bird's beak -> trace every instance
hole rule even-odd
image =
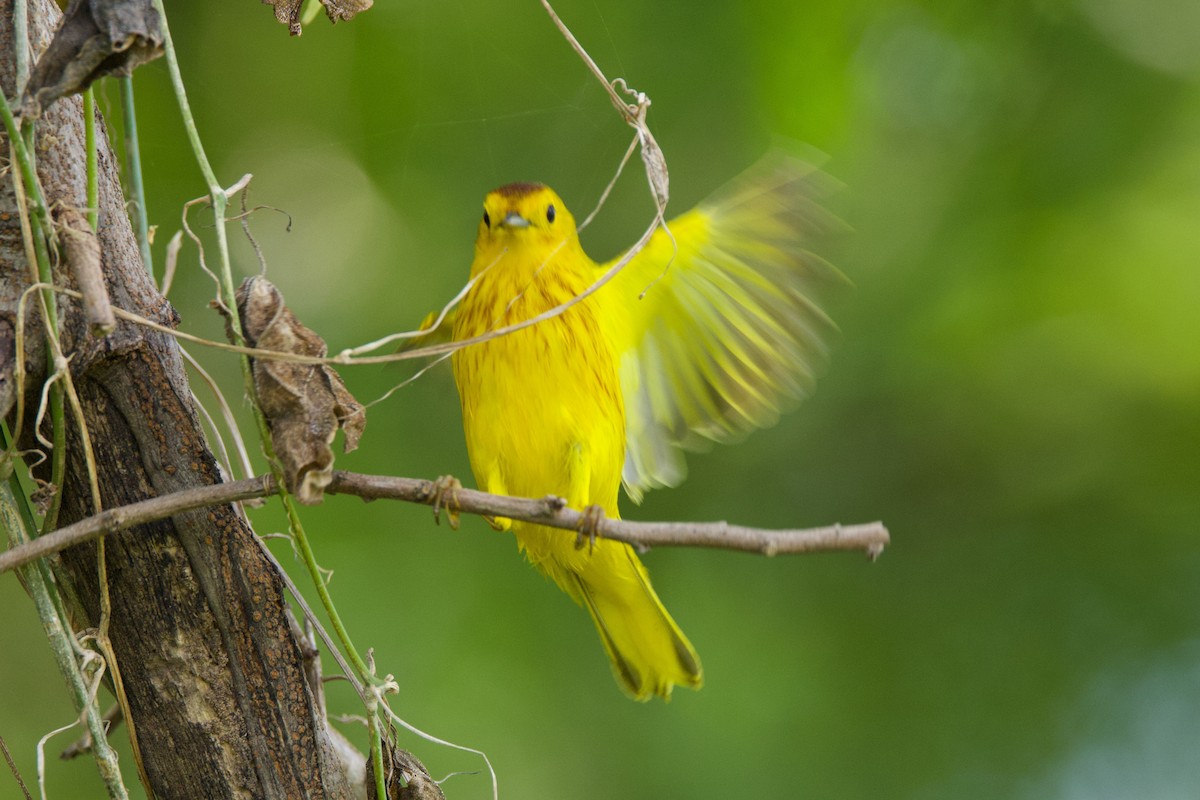
[[[501,226],[511,228],[525,228],[529,226],[531,222],[516,212],[509,212],[501,222]]]

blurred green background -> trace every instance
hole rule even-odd
[[[558,0],[557,9],[603,68],[653,97],[650,120],[671,166],[674,213],[683,212],[784,137],[818,146],[848,190],[836,209],[856,230],[834,258],[858,287],[831,308],[844,333],[816,395],[772,430],[690,460],[690,480],[624,510],[631,519],[723,520],[777,527],[885,520],[895,542],[876,565],[854,555],[766,558],[727,553],[661,549],[646,556],[660,593],[705,660],[704,691],[677,691],[671,703],[632,704],[618,693],[588,617],[523,562],[511,540],[471,518],[456,532],[434,526],[428,509],[334,497],[305,517],[352,635],[402,687],[393,707],[417,727],[490,754],[505,798],[1180,798],[1200,796],[1200,111],[1200,6],[1190,0],[1036,0],[1014,3],[751,0],[723,3]],[[411,327],[463,284],[482,195],[501,182],[542,179],[585,213],[610,178],[631,136],[536,2],[387,2],[333,29],[322,19],[295,40],[255,3],[171,3],[171,21],[198,125],[223,182],[254,172],[252,201],[286,210],[294,222],[264,210],[251,220],[276,282],[295,311],[337,350]],[[441,367],[372,409],[363,446],[338,464],[356,471],[470,478],[450,371]],[[30,605],[11,576],[0,577],[6,631],[0,650],[0,730],[29,781],[38,738],[73,716]],[[137,72],[139,120],[159,262],[186,200],[203,194],[160,60]],[[652,212],[643,177],[630,169],[583,243],[597,259],[633,242]],[[186,246],[172,296],[189,331],[220,337],[210,282]],[[450,799],[491,796],[479,759],[403,735],[435,776],[466,770],[443,785]],[[100,796],[93,765],[50,761],[50,797]],[[376,398],[410,371],[364,367],[342,371],[361,400]],[[235,404],[241,396],[235,364],[204,352]],[[258,270],[251,250],[233,227],[239,271]],[[284,527],[275,508],[254,513],[261,534]],[[349,689],[332,685],[334,708],[357,711]],[[0,772],[0,798],[19,797],[14,781]],[[101,104],[116,113],[115,86]],[[342,728],[363,747],[361,727]]]

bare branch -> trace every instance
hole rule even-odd
[[[29,791],[6,745],[2,736],[0,736],[0,750],[8,766],[19,786],[26,800],[33,800],[32,796]]]
[[[596,535],[640,547],[703,547],[775,555],[861,550],[874,560],[891,541],[882,522],[848,525],[836,524],[819,528],[771,530],[732,525],[724,521],[703,523],[671,522],[647,522],[602,518],[595,527]],[[272,475],[265,476],[189,489],[108,510],[55,531],[0,554],[0,574],[96,537],[190,510],[267,496],[278,491]],[[583,513],[566,507],[564,499],[552,496],[536,499],[511,497],[460,488],[453,493],[450,510],[537,523],[578,534],[585,522]],[[357,495],[365,500],[394,499],[427,505],[447,502],[436,482],[422,479],[368,475],[335,470],[328,493]]]
[[[262,497],[276,490],[274,481],[268,476],[193,488],[106,510],[101,513],[46,534],[25,544],[0,553],[0,573],[16,568],[74,545],[94,539],[105,533],[118,531],[137,525],[168,517],[181,512],[216,505]]]
[[[819,528],[771,530],[732,525],[726,522],[648,522],[603,518],[596,528],[597,535],[641,547],[706,547],[758,553],[768,555],[863,550],[874,559],[890,541],[886,528],[879,522],[845,526],[838,524]],[[584,521],[584,513],[566,507],[564,499],[554,496],[532,499],[495,495],[468,489],[457,489],[452,499],[453,510],[475,514],[523,520],[575,532],[579,531]],[[437,503],[439,493],[435,482],[421,479],[367,475],[338,471],[327,492],[353,494],[369,500],[378,498],[397,499],[429,505]]]

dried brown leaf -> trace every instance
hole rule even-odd
[[[30,498],[34,505],[39,515],[44,517],[48,511],[55,495],[57,492],[57,487],[52,483],[35,478],[38,487],[31,493]]]
[[[303,0],[261,0],[265,4],[273,6],[276,18],[279,22],[288,26],[290,35],[299,36],[303,32],[300,20]]]
[[[163,41],[158,14],[149,0],[72,0],[65,12],[61,26],[35,65],[23,95],[21,115],[34,119],[59,98],[83,91],[93,82],[104,75],[127,76],[138,66],[161,56]]]
[[[374,0],[321,0],[326,12],[326,14],[332,23],[349,20],[359,13],[372,7]]]
[[[271,5],[278,21],[288,26],[290,35],[297,36],[302,35],[302,12],[303,0],[262,0],[263,4]],[[372,7],[374,0],[320,0],[330,22],[348,21],[359,13]]]
[[[344,432],[344,453],[357,447],[365,426],[365,410],[348,391],[337,372],[329,366],[296,363],[284,360],[252,359],[253,376],[259,404],[270,426],[273,447],[283,466],[287,486],[303,504],[319,504],[332,477],[333,454],[330,446],[339,427]],[[316,333],[302,324],[286,306],[278,289],[265,278],[253,276],[242,283],[237,292],[238,312],[248,344],[256,348],[306,356],[325,357],[327,345]]]

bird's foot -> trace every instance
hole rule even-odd
[[[484,520],[493,530],[501,532],[510,530],[512,526],[512,522],[510,519],[488,515],[481,515]]]
[[[586,507],[582,510],[580,520],[577,526],[577,537],[575,543],[575,549],[582,549],[586,541],[590,553],[594,548],[595,541],[600,531],[600,526],[606,517],[603,509],[598,505],[593,504]]]
[[[459,480],[449,474],[438,477],[433,483],[432,492],[432,504],[435,523],[440,524],[440,516],[442,511],[446,511],[446,518],[451,529],[457,530],[459,526],[459,509],[458,490],[463,488]]]

